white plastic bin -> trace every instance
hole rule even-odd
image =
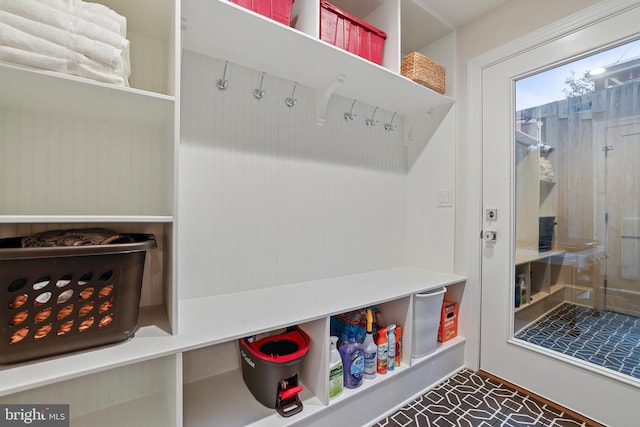
[[[414,295],[412,347],[411,357],[423,357],[435,351],[437,346],[437,335],[439,324],[442,304],[446,290],[446,286],[438,289],[431,291]]]

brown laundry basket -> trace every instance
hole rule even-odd
[[[441,94],[445,94],[446,69],[441,65],[421,54],[417,52],[413,52],[406,55],[402,58],[401,70],[401,74],[406,77]]]
[[[6,364],[83,349],[125,340],[133,335],[137,324],[146,250],[156,248],[155,236],[148,234],[128,234],[134,242],[106,245],[30,248],[21,248],[21,238],[0,239],[0,363]]]

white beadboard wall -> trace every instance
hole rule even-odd
[[[289,109],[283,100],[292,93],[293,82],[266,75],[263,86],[265,97],[257,102],[252,91],[260,85],[261,72],[230,64],[227,71],[228,89],[220,92],[214,84],[223,74],[224,62],[185,50],[182,57],[179,215],[179,270],[180,298],[185,299],[267,287],[405,265],[406,259],[407,160],[401,119],[393,120],[399,127],[391,133],[383,130],[393,113],[379,109],[374,117],[380,122],[368,128],[364,121],[373,115],[374,106],[355,104],[356,121],[346,122],[342,115],[351,108],[352,100],[333,96],[329,105],[327,123],[322,127],[316,126],[316,94],[314,89],[298,85],[295,91],[296,107]]]
[[[61,113],[46,113],[16,109],[0,108],[0,194],[4,195],[0,208],[0,215],[172,215],[172,145],[166,141],[168,132],[159,128],[133,123],[117,123],[88,118],[81,121]]]
[[[130,41],[130,50],[131,74],[129,80],[130,86],[152,92],[167,94],[172,94],[174,89],[170,87],[167,69],[169,54],[166,41],[161,41],[154,38],[128,31],[127,37]]]
[[[170,415],[175,403],[163,395],[175,396],[176,381],[175,368],[175,356],[169,356],[96,373],[14,394],[0,398],[0,402],[15,404],[70,404],[71,425],[149,425],[145,423],[122,424],[114,421],[119,418],[117,406],[155,395],[160,399],[166,399],[170,404],[159,404],[153,408],[154,414],[128,412],[129,420],[134,420],[146,415],[152,419],[162,420]],[[103,420],[96,416],[88,418],[89,422],[82,421],[82,416],[116,407],[110,411],[105,411]],[[137,412],[143,412],[142,408]],[[166,411],[163,417],[162,411]]]

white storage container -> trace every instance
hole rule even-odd
[[[422,357],[431,353],[436,350],[437,344],[437,335],[442,305],[446,288],[446,286],[438,289],[424,293],[414,295],[412,347],[411,357]]]

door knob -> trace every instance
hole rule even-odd
[[[483,240],[486,242],[495,242],[497,239],[497,231],[492,231],[486,230],[488,231],[483,231],[482,236]]]

